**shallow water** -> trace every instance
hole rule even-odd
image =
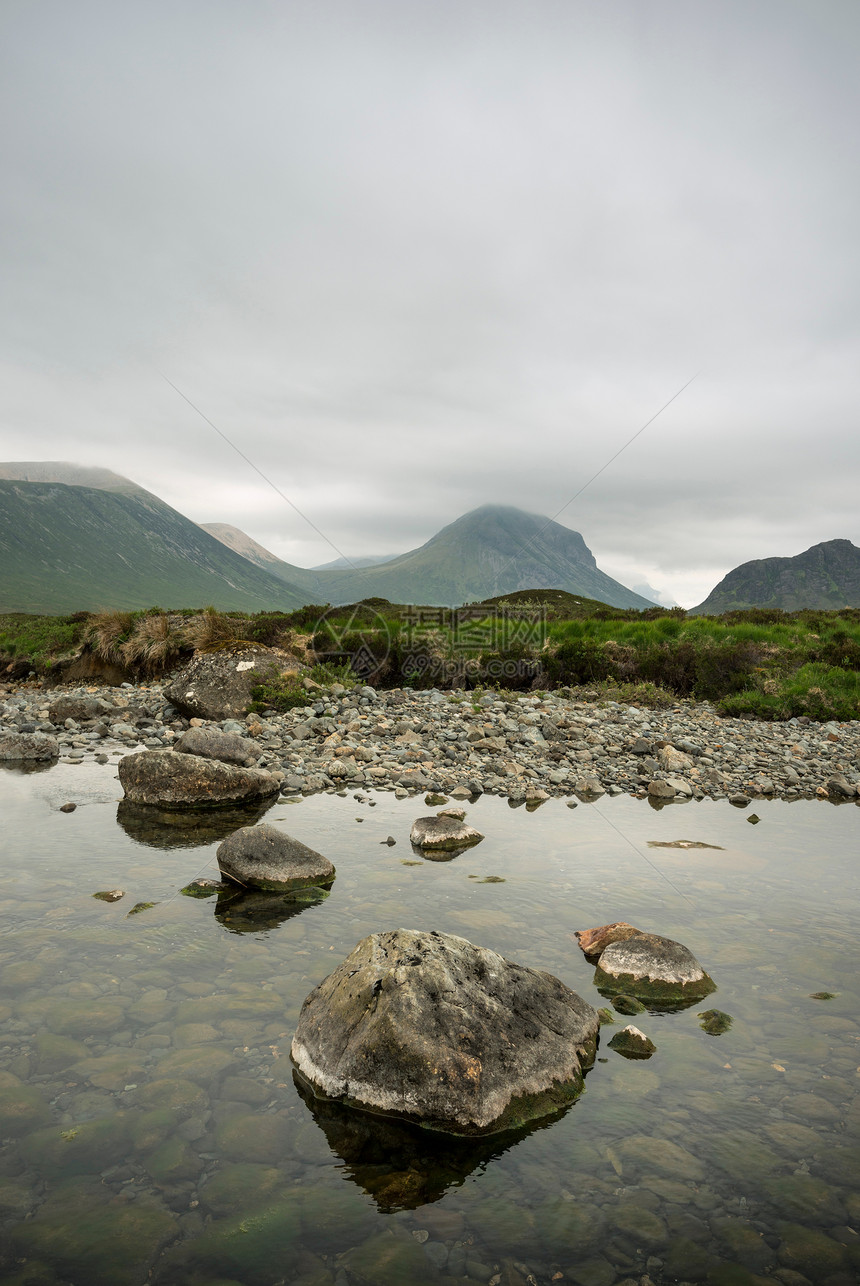
[[[467,808],[485,841],[451,861],[422,861],[407,843],[411,821],[427,811],[422,801],[370,793],[374,805],[328,794],[272,807],[265,817],[334,860],[338,873],[329,898],[303,908],[181,896],[178,890],[197,875],[215,876],[218,829],[119,814],[115,765],[59,765],[40,773],[0,772],[0,1021],[0,1209],[4,1283],[133,1283],[396,1283],[471,1279],[606,1286],[632,1278],[743,1283],[788,1267],[814,1283],[853,1283],[860,1268],[860,1007],[856,929],[860,895],[860,808],[815,802],[756,803],[760,825],[723,801],[655,808],[624,796],[570,809],[553,800],[531,812],[488,797]],[[582,1098],[560,1117],[515,1137],[462,1145],[305,1100],[292,1076],[288,1047],[304,995],[369,932],[404,926],[452,932],[557,975],[595,1005],[604,1005],[572,934],[620,918],[688,945],[719,986],[713,997],[679,1014],[641,1014],[632,1020],[658,1045],[650,1061],[628,1061],[607,1049],[608,1027]],[[723,1009],[734,1023],[719,1037],[703,1032],[697,1010]],[[681,839],[722,846],[721,850],[648,847]],[[92,892],[120,887],[126,895],[114,904],[93,900]],[[138,902],[156,905],[129,917]]]

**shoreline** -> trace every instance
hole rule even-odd
[[[664,710],[577,700],[561,692],[534,694],[391,690],[334,687],[309,691],[308,705],[282,713],[249,714],[244,720],[183,719],[162,694],[170,678],[117,688],[93,684],[50,688],[30,681],[0,687],[0,754],[6,733],[41,732],[58,739],[61,761],[75,763],[95,758],[98,762],[137,749],[168,749],[188,726],[219,728],[249,737],[258,766],[282,775],[282,792],[291,795],[348,789],[393,789],[398,793],[497,794],[515,801],[538,802],[547,798],[589,799],[625,793],[648,798],[656,805],[687,799],[728,799],[739,805],[756,798],[816,798],[860,803],[860,721],[821,724],[799,718],[781,724],[722,717],[707,703],[684,700]],[[94,719],[53,721],[49,709],[56,700],[73,697],[99,698],[113,708]]]

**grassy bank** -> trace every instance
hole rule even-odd
[[[321,683],[349,677],[386,687],[493,687],[523,691],[534,688],[585,687],[611,699],[658,705],[686,697],[714,702],[723,713],[771,719],[807,716],[817,720],[860,718],[860,610],[784,613],[770,610],[729,613],[722,617],[687,617],[681,609],[623,610],[556,591],[536,591],[453,610],[397,605],[376,598],[337,609],[315,604],[292,613],[224,614],[213,609],[90,614],[61,617],[0,616],[0,652],[6,659],[48,674],[61,668],[63,659],[80,648],[134,676],[163,674],[196,651],[217,648],[238,641],[283,648],[315,667]],[[292,680],[259,696],[273,704],[301,700]]]

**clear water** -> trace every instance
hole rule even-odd
[[[0,772],[0,1121],[0,1280],[11,1283],[323,1284],[554,1280],[601,1286],[633,1280],[753,1283],[786,1268],[829,1286],[856,1281],[860,1259],[860,983],[856,932],[860,895],[860,809],[814,802],[756,804],[760,825],[724,802],[655,808],[622,796],[571,810],[554,800],[531,812],[488,797],[468,808],[469,820],[487,836],[480,846],[450,861],[421,861],[407,843],[411,821],[427,811],[421,800],[369,795],[375,806],[328,794],[274,807],[265,816],[333,859],[339,871],[329,898],[303,909],[186,898],[177,891],[198,874],[214,876],[219,827],[241,824],[241,817],[196,828],[119,809],[115,765],[60,765],[39,773]],[[460,1145],[305,1101],[293,1082],[288,1049],[302,999],[369,932],[403,926],[449,931],[559,976],[592,1003],[602,1005],[573,932],[620,918],[689,945],[719,986],[708,1001],[681,1013],[634,1018],[658,1046],[651,1060],[630,1062],[602,1046],[581,1099],[560,1117],[518,1137]],[[696,1012],[708,1006],[728,1012],[734,1025],[719,1037],[704,1033]],[[681,839],[722,846],[721,850],[649,847]],[[126,895],[114,905],[93,900],[92,892],[120,887]],[[157,905],[128,917],[138,901]]]

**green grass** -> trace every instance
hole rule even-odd
[[[137,665],[141,673],[159,673],[211,639],[247,639],[292,649],[301,657],[308,651],[311,678],[323,687],[369,681],[378,687],[472,688],[475,701],[482,690],[519,691],[564,687],[599,698],[649,706],[673,705],[680,698],[710,700],[725,714],[772,719],[806,716],[818,720],[860,719],[860,609],[788,613],[773,611],[732,612],[723,617],[686,617],[682,611],[613,609],[552,590],[543,605],[533,591],[492,605],[480,604],[458,614],[446,609],[418,609],[377,599],[335,608],[319,604],[290,613],[224,614],[213,611],[165,613],[161,611],[51,617],[17,614],[0,615],[0,653],[11,659],[26,658],[43,670],[88,639],[93,650]],[[255,691],[255,709],[288,709],[314,702],[296,674],[287,672]]]
[[[28,659],[33,662],[35,668],[40,668],[61,656],[74,652],[78,646],[85,626],[86,614],[77,613],[72,616],[38,616],[18,613],[0,614],[0,653],[11,659]]]

